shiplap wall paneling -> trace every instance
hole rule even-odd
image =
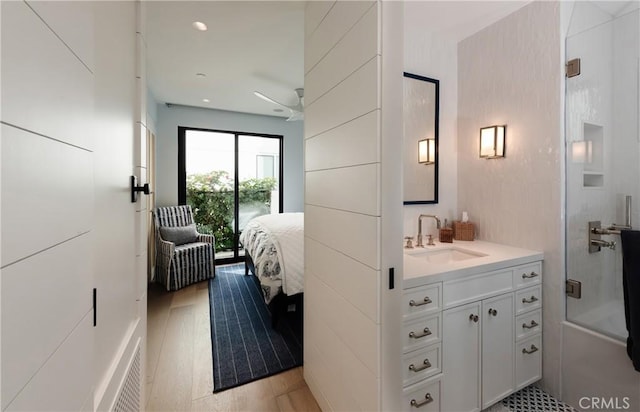
[[[81,317],[92,313],[92,301],[90,292],[92,287],[91,260],[77,256],[90,256],[90,233],[62,243],[56,247],[42,251],[31,258],[22,260],[3,269],[2,286],[5,293],[2,300],[2,314],[3,318],[2,333],[2,346],[3,356],[2,371],[6,379],[3,379],[3,396],[7,401],[13,399],[19,392],[27,381],[46,363],[48,359],[66,339],[69,333],[78,323]]]
[[[306,204],[335,209],[352,211],[366,215],[378,216],[380,212],[379,185],[380,166],[376,163],[340,168],[306,172],[306,187],[312,189],[306,191],[305,200]]]
[[[2,234],[6,240],[2,245],[2,267],[89,231],[91,227],[92,211],[92,173],[82,173],[92,168],[92,152],[10,126],[1,125],[3,143],[2,166],[5,173],[2,188],[4,195],[2,213],[8,218],[3,221]]]
[[[93,325],[93,317],[92,312],[85,315],[78,325],[59,347],[10,404],[5,411],[80,411],[85,403],[87,394],[91,394],[94,377],[91,366],[94,338],[92,331]]]
[[[370,34],[376,30],[378,23],[378,15],[376,7],[371,6],[366,13],[344,36],[335,46],[328,55],[316,64],[311,71],[307,73],[305,93],[305,102],[308,106],[337,84],[377,55],[377,42],[371,39]]]
[[[306,267],[313,268],[324,266],[324,276],[323,280],[331,289],[343,288],[344,294],[354,306],[374,322],[379,322],[378,304],[379,284],[367,281],[378,276],[377,271],[357,261],[334,249],[329,248],[312,239],[305,239],[310,245],[305,256]]]
[[[305,208],[305,236],[323,245],[344,254],[354,260],[375,270],[379,270],[379,231],[379,217],[328,208],[307,204]]]
[[[92,130],[93,110],[93,78],[92,71],[85,62],[78,58],[78,54],[67,46],[79,42],[63,37],[66,33],[54,33],[25,2],[6,2],[15,3],[4,6],[2,17],[2,111],[2,121],[79,147],[90,149],[93,136],[88,130]],[[85,5],[81,5],[82,13],[71,13],[75,6],[71,3],[66,3],[68,16],[63,13],[52,13],[55,18],[50,27],[62,27],[72,25],[77,14],[84,15]],[[73,35],[86,38],[79,43],[93,42],[92,16],[85,17],[88,24],[82,24],[76,27],[77,31],[84,30]]]
[[[401,80],[402,69],[389,75],[391,85],[399,86],[398,91],[382,94],[384,58],[381,47],[382,2],[338,2],[322,5],[309,3],[306,14],[305,71],[306,108],[305,114],[305,378],[323,410],[381,410],[387,405],[399,406],[392,398],[399,398],[401,378],[397,372],[397,393],[390,396],[383,380],[394,376],[385,359],[386,347],[393,339],[385,339],[382,335],[385,330],[381,308],[384,304],[394,312],[386,317],[387,322],[396,315],[395,324],[399,324],[400,317],[397,305],[382,303],[383,299],[395,299],[381,291],[387,285],[382,276],[385,265],[401,263],[401,195],[394,189],[386,190],[384,185],[399,177],[400,163],[385,168],[382,161],[383,127],[401,137],[401,112],[392,110],[386,118],[382,112],[383,102],[401,105],[401,82],[393,80],[394,73]],[[397,253],[384,252],[383,227],[388,232],[390,242],[397,240]],[[390,344],[391,356],[399,363],[401,349]],[[402,48],[401,38],[390,38],[390,47]],[[385,192],[394,197],[384,210],[382,197]],[[394,162],[400,149],[393,149],[389,158]],[[396,20],[400,6],[391,17]],[[398,222],[398,229],[389,229]],[[399,68],[389,67],[390,73]]]
[[[2,309],[2,410],[81,410],[91,396],[94,376],[91,289],[93,282],[92,270],[93,166],[93,62],[90,47],[93,43],[93,16],[86,4],[64,3],[59,11],[46,4],[18,2],[2,2],[2,111],[1,115],[2,175]],[[74,26],[74,18],[84,19]]]
[[[341,40],[343,36],[353,28],[356,24],[366,13],[366,11],[375,5],[375,1],[337,1],[328,8],[322,5],[318,6],[311,5],[305,12],[305,26],[309,25],[312,31],[305,39],[305,54],[304,59],[305,75],[308,75],[318,62],[324,58]],[[377,32],[373,39],[377,42]],[[326,12],[321,18],[322,12]]]
[[[374,56],[366,64],[335,85],[328,91],[305,108],[305,137],[311,137],[349,122],[378,108],[379,104],[378,100],[379,92],[374,86],[379,79],[379,59]],[[306,84],[308,75],[304,78]]]
[[[379,110],[375,110],[365,115],[357,118],[350,122],[307,139],[306,138],[305,169],[311,171],[374,163],[379,162],[380,156],[379,128],[380,122]],[[379,140],[374,142],[372,136],[375,136]]]

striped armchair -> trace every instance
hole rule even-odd
[[[196,231],[191,206],[184,205],[182,206],[159,207],[154,210],[154,219],[156,230],[157,245],[156,250],[156,271],[155,280],[164,285],[168,291],[174,291],[197,282],[214,277],[215,273],[214,261],[215,257],[215,241],[214,236],[201,234]]]

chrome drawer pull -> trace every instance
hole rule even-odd
[[[528,325],[525,323],[522,324],[522,328],[529,329],[531,329],[538,326],[538,323],[534,321],[536,320],[531,320],[530,325]]]
[[[425,400],[419,402],[414,399],[412,399],[410,403],[412,407],[419,408],[423,406],[432,402],[434,400],[429,392],[425,396]]]
[[[479,319],[478,315],[470,314],[469,319],[469,320],[477,323]]]
[[[525,298],[522,299],[522,303],[526,304],[533,303],[537,301],[539,299],[532,295],[529,299]]]
[[[410,300],[409,304],[411,307],[415,307],[425,305],[432,303],[432,301],[428,296],[424,298],[423,301],[416,303],[414,300]]]
[[[417,334],[413,331],[409,333],[409,337],[411,338],[418,339],[432,334],[432,333],[428,327],[425,327],[423,331],[419,334]]]
[[[525,273],[522,274],[522,279],[529,279],[534,278],[540,275],[533,271],[528,275]]]
[[[528,351],[527,348],[523,348],[522,351],[523,354],[530,354],[534,353],[538,351],[538,349],[533,343]]]
[[[430,368],[432,366],[428,359],[428,358],[424,360],[423,365],[419,366],[420,367],[415,367],[414,364],[409,365],[408,369],[414,372],[419,372],[426,369]]]

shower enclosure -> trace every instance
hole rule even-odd
[[[563,361],[563,392],[568,391],[573,405],[586,408],[578,402],[585,397],[629,397],[635,402],[634,406],[640,409],[640,374],[635,375],[624,350],[627,333],[625,322],[622,283],[622,260],[619,229],[629,226],[640,230],[640,140],[639,127],[640,37],[640,12],[637,1],[578,1],[573,4],[566,40],[567,71],[565,109],[566,169],[566,265],[567,285],[566,312],[567,323],[564,328]],[[599,390],[591,389],[583,380],[598,381]],[[603,368],[616,370],[612,377],[606,376]]]

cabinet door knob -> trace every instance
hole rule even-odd
[[[522,279],[527,279],[534,278],[540,275],[533,271],[529,274],[523,273],[522,275]]]
[[[418,339],[423,337],[431,335],[432,333],[428,327],[425,327],[423,331],[421,333],[417,334],[413,331],[410,332],[409,335],[410,338]]]
[[[529,299],[525,298],[522,299],[522,303],[526,304],[533,303],[539,300],[538,299],[538,298],[532,295]]]
[[[497,316],[497,310],[495,309],[490,308],[488,312],[490,314],[488,315]]]
[[[538,323],[534,321],[536,320],[531,320],[530,324],[528,325],[525,323],[522,324],[522,328],[529,329],[531,329],[539,325],[538,324]]]
[[[478,315],[470,314],[469,319],[469,320],[477,323],[479,319]]]
[[[409,365],[408,369],[414,372],[419,372],[426,369],[430,368],[432,366],[428,358],[425,358],[423,364],[417,367],[413,364]]]
[[[411,307],[415,307],[424,305],[432,303],[432,300],[427,296],[422,300],[424,301],[416,302],[414,300],[410,300],[409,304]]]
[[[433,399],[430,393],[427,393],[424,400],[420,401],[416,401],[415,399],[412,399],[410,403],[412,407],[419,408],[432,402],[433,402]]]

